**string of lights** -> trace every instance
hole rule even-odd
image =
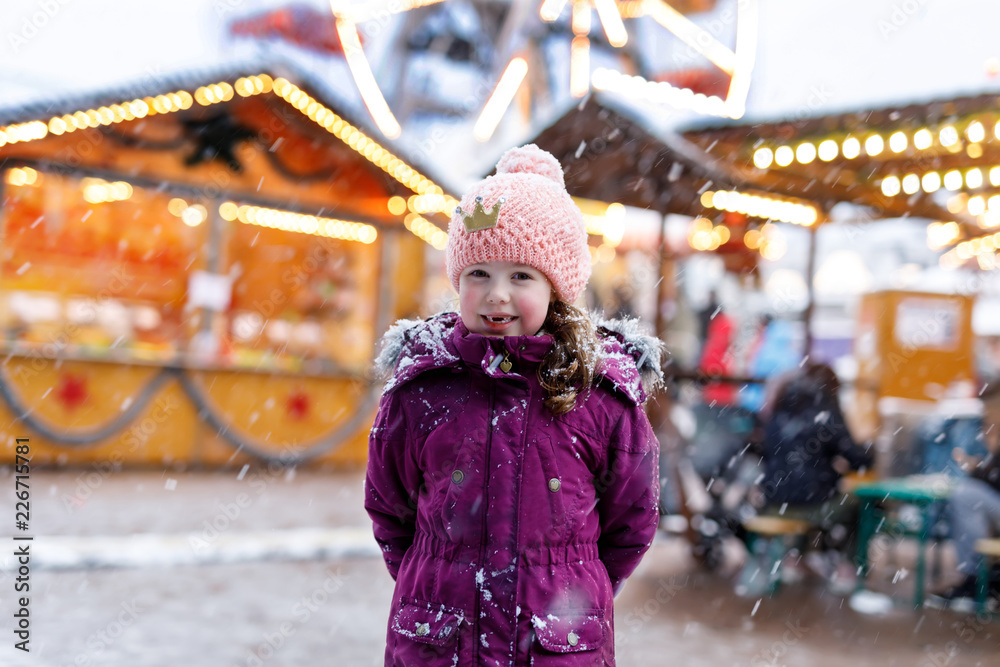
[[[50,135],[57,136],[85,129],[107,126],[161,114],[168,114],[189,109],[196,104],[205,107],[231,101],[235,96],[246,97],[273,93],[400,183],[419,195],[436,195],[437,209],[422,204],[421,213],[427,214],[448,211],[458,204],[453,198],[445,195],[441,187],[296,85],[281,77],[274,79],[266,73],[252,76],[240,77],[233,82],[221,81],[199,87],[193,91],[181,90],[155,96],[144,97],[38,120],[0,126],[0,146],[43,139]],[[131,196],[131,187],[126,183],[95,183],[85,183],[85,197],[90,204],[122,200]],[[15,185],[32,185],[38,174],[28,167],[8,170],[8,183]],[[301,219],[287,217],[300,215],[283,211],[282,223],[296,231],[303,231]],[[343,237],[369,243],[376,237],[374,226],[364,225],[369,231],[357,232],[358,238]],[[190,212],[184,222],[198,224],[204,219],[193,222],[199,217]],[[324,226],[316,228],[319,235],[326,235]]]

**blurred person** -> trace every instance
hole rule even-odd
[[[756,322],[752,336],[752,340],[747,344],[746,354],[744,356],[747,367],[756,356],[764,340],[767,327],[774,319],[770,314],[765,313],[760,315]]]
[[[718,298],[716,290],[712,289],[709,293],[708,301],[703,309],[697,311],[699,326],[699,330],[698,334],[703,342],[709,338],[709,331],[711,323],[716,316],[721,312],[721,307]]]
[[[1000,377],[1000,336],[981,336],[976,338],[975,351],[976,372],[980,383],[995,383]]]
[[[752,349],[747,366],[747,374],[762,382],[749,384],[740,391],[739,402],[741,406],[755,413],[760,413],[764,407],[767,394],[765,381],[797,368],[801,358],[794,346],[794,328],[791,322],[764,316],[763,325],[758,344]]]
[[[714,317],[710,321],[699,364],[699,370],[706,375],[732,376],[735,365],[731,347],[735,331],[735,327],[730,317],[722,310],[717,310]],[[703,401],[710,406],[726,407],[735,404],[736,391],[732,382],[712,380],[706,383],[703,390]]]
[[[823,576],[829,578],[833,591],[842,595],[853,589],[854,568],[849,559],[858,505],[838,490],[840,478],[849,471],[867,468],[874,461],[871,448],[858,446],[851,436],[839,404],[839,382],[834,371],[827,365],[813,363],[782,379],[764,425],[760,452],[763,472],[759,486],[764,498],[761,514],[803,520],[818,528],[824,535],[825,557],[808,560]]]
[[[626,279],[622,278],[616,280],[612,288],[612,303],[614,307],[612,319],[618,319],[622,320],[635,318],[636,314],[632,304],[633,290],[628,284]]]
[[[762,452],[764,475],[761,484],[767,506],[787,505],[811,508],[825,504],[838,495],[839,480],[845,472],[869,467],[874,459],[870,448],[858,446],[852,438],[839,404],[839,381],[833,369],[826,364],[810,363],[779,388],[769,417],[765,425]]]
[[[957,552],[957,568],[962,577],[961,581],[947,590],[930,598],[931,606],[960,606],[959,600],[975,598],[977,575],[982,556],[975,552],[975,542],[1000,531],[1000,460],[997,429],[993,428],[988,435],[988,454],[981,460],[965,456],[961,449],[956,448],[953,455],[962,467],[968,469],[968,477],[959,477],[947,504],[947,514],[951,529],[951,536]]]
[[[659,340],[638,333],[636,320],[594,322],[573,306],[589,279],[591,265],[581,213],[565,190],[562,168],[553,156],[531,144],[505,152],[494,174],[469,190],[450,220],[447,272],[459,295],[460,313],[441,313],[425,321],[398,322],[386,335],[377,366],[392,374],[384,390],[370,436],[365,505],[395,587],[387,632],[385,665],[615,665],[614,598],[651,544],[659,522],[658,442],[643,408],[648,393],[662,382]]]

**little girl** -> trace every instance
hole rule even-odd
[[[643,408],[648,393],[662,381],[659,340],[638,333],[636,320],[594,323],[573,306],[591,274],[583,215],[565,190],[562,169],[554,157],[531,144],[505,153],[495,173],[472,188],[450,220],[446,270],[459,295],[460,313],[443,313],[424,321],[399,321],[386,335],[376,367],[390,376],[371,433],[365,504],[396,588],[390,612],[385,664],[394,666],[477,665],[614,665],[613,598],[652,542],[658,519],[658,444]]]

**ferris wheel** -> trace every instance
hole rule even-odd
[[[581,98],[594,89],[652,105],[729,119],[743,116],[757,45],[758,0],[403,0],[331,0],[325,35],[316,38],[344,57],[362,99],[380,132],[391,140],[400,136],[406,123],[425,114],[474,119],[473,134],[479,141],[488,141],[513,105],[527,119],[559,98]],[[299,6],[302,30],[318,36],[321,30],[313,10]]]

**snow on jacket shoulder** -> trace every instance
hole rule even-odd
[[[383,336],[380,353],[375,361],[375,373],[381,377],[388,377],[382,393],[388,393],[429,369],[458,365],[461,359],[451,342],[451,334],[459,318],[457,313],[445,312],[424,320],[398,320]],[[660,340],[641,331],[639,319],[609,319],[595,318],[595,324],[602,346],[597,372],[598,377],[606,381],[636,404],[643,404],[651,393],[663,385],[664,379],[661,364],[663,344]]]
[[[386,336],[377,367],[383,373],[390,373],[371,434],[365,503],[390,573],[396,580],[386,647],[386,665],[514,664],[613,665],[613,596],[653,541],[658,518],[658,444],[641,405],[659,380],[659,342],[640,335],[634,322],[600,322],[601,351],[595,387],[581,395],[572,411],[555,417],[545,407],[536,369],[553,343],[551,336],[488,337],[468,332],[455,312],[420,321],[399,322]]]

